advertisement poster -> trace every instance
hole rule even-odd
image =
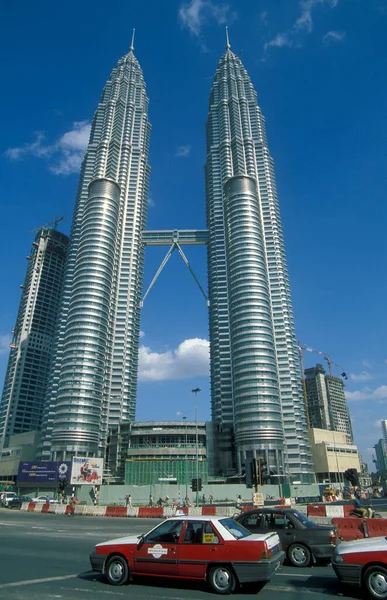
[[[71,467],[71,462],[67,461],[50,461],[42,462],[36,461],[34,462],[22,462],[19,464],[17,480],[19,482],[30,483],[34,485],[38,483],[58,482],[62,479],[69,479]]]
[[[104,460],[101,458],[73,457],[72,463],[71,480],[71,484],[82,485],[102,485],[103,466]]]

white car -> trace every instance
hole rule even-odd
[[[32,498],[32,502],[39,503],[46,503],[46,497],[47,496],[44,495],[40,496]],[[52,499],[50,496],[50,504],[59,504],[58,500]]]
[[[0,495],[0,506],[7,507],[10,500],[17,495],[15,492],[1,492]]]
[[[333,568],[340,582],[344,584],[351,584],[356,585],[368,592],[368,595],[377,600],[382,600],[387,598],[387,538],[384,536],[354,540],[340,543],[336,548],[332,561]]]

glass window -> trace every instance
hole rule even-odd
[[[155,529],[145,536],[144,543],[154,543],[158,542],[169,543],[175,543],[178,541],[182,528],[184,521],[180,520],[178,521],[166,521],[162,523]]]

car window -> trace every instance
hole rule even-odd
[[[242,525],[233,519],[229,518],[225,518],[220,520],[220,522],[235,539],[241,539],[252,534]]]
[[[270,527],[274,529],[290,529],[295,528],[293,524],[284,513],[272,513],[270,516]]]
[[[301,513],[297,512],[293,512],[294,515],[305,527],[314,528],[316,527],[316,523],[313,522],[309,520],[306,516]]]
[[[217,534],[213,528],[210,522],[193,521],[189,521],[184,534],[183,543],[188,544],[208,544],[219,543],[219,538]]]
[[[147,543],[161,542],[166,543],[175,543],[178,541],[184,522],[183,520],[175,521],[168,521],[163,522],[155,529],[145,536],[144,542]]]
[[[250,528],[248,527],[260,528],[264,520],[264,516],[262,514],[254,513],[252,514],[247,516],[239,521],[242,525],[248,529]]]

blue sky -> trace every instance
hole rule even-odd
[[[88,126],[110,71],[129,46],[132,28],[136,28],[135,52],[143,70],[150,100],[151,140],[151,175],[148,229],[205,227],[204,191],[205,123],[212,78],[225,44],[224,24],[228,24],[232,49],[238,52],[254,84],[266,122],[270,150],[274,158],[298,338],[309,346],[326,352],[351,375],[346,383],[356,442],[369,462],[371,448],[381,436],[378,420],[386,418],[387,387],[386,262],[387,250],[385,197],[387,185],[387,85],[384,68],[387,48],[387,0],[180,0],[136,2],[132,1],[69,0],[65,5],[39,0],[34,3],[16,0],[3,6],[0,29],[2,87],[1,110],[0,180],[2,184],[1,215],[0,377],[3,381],[8,354],[9,335],[14,324],[34,228],[51,221],[57,215],[68,216],[61,229],[69,232],[78,178],[79,162],[87,141]],[[210,418],[207,308],[195,283],[176,252],[147,298],[142,316],[141,380],[139,384],[137,420],[195,418],[195,401],[191,389],[200,386],[199,419]],[[187,247],[187,255],[202,284],[206,286],[206,249]],[[144,286],[148,284],[167,249],[147,249]],[[305,366],[312,366],[323,357],[305,352]]]

